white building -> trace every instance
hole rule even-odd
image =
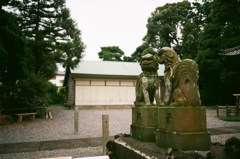
[[[62,71],[58,71],[56,74],[56,76],[50,80],[49,81],[59,87],[62,86],[63,86],[64,79],[65,73]]]
[[[135,86],[136,80],[138,75],[142,72],[139,63],[133,62],[121,62],[99,61],[82,61],[74,70],[70,70],[69,77],[65,77],[69,81],[64,85],[68,87],[67,92],[67,105],[75,105],[84,108],[120,108],[129,107],[133,106],[135,99]],[[160,64],[158,72],[159,76],[163,76],[164,72],[164,67]]]

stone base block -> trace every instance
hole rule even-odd
[[[206,122],[206,111],[205,107],[199,106],[193,107],[160,107],[158,110],[158,128],[156,137],[157,145],[161,147],[168,148],[172,148],[180,150],[209,150],[211,143],[210,135],[207,131]]]
[[[185,151],[188,150],[197,150],[201,151],[210,150],[211,143],[210,134],[207,132],[176,132],[172,131],[160,130],[158,128],[156,135],[156,141],[158,146],[165,148],[172,148]]]
[[[158,112],[158,127],[160,130],[164,130],[176,132],[205,132],[207,131],[206,116],[206,108],[201,106],[197,106],[193,107],[159,107]]]
[[[135,139],[140,140],[146,142],[151,142],[156,141],[156,137],[155,133],[157,132],[155,132],[157,129],[157,127],[145,127],[141,126],[131,125],[131,136]]]
[[[136,107],[132,108],[132,120],[131,131],[132,137],[138,140],[144,141],[147,142],[155,141],[156,139],[155,135],[153,132],[157,130],[158,124],[158,107],[149,107],[145,106],[143,107]]]
[[[144,106],[146,107],[136,107],[132,108],[132,124],[134,125],[146,127],[158,127],[158,107],[150,107]]]

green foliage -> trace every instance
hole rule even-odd
[[[85,47],[80,37],[81,33],[76,24],[70,17],[70,11],[66,7],[65,0],[37,0],[27,1],[15,0],[8,6],[17,11],[18,22],[21,26],[22,31],[26,37],[28,41],[28,49],[32,56],[32,64],[34,67],[34,73],[42,76],[47,79],[51,79],[54,75],[57,69],[56,63],[61,63],[65,68],[68,64],[70,68],[74,68],[79,62]]]
[[[57,105],[56,104],[60,105],[59,104],[63,105],[65,103],[66,97],[66,92],[65,88],[61,87],[58,87],[53,84],[52,83],[51,88],[49,91],[49,104],[53,105],[53,104]]]
[[[43,107],[39,107],[41,108],[37,108],[35,112],[37,113],[36,116],[38,118],[44,118],[46,114],[46,111],[47,109]]]
[[[240,140],[236,137],[232,137],[228,139],[225,144],[224,151],[226,155],[227,158],[230,159],[238,159],[240,155]]]
[[[110,46],[106,47],[101,47],[101,51],[98,54],[100,59],[102,59],[104,61],[123,61],[122,57],[124,54],[124,52],[117,46]]]
[[[9,101],[6,100],[11,100],[15,98],[14,96],[16,91],[18,90],[17,84],[21,80],[27,77],[28,74],[31,69],[30,65],[29,55],[26,48],[26,40],[23,35],[19,27],[15,17],[12,14],[0,9],[0,22],[1,20],[0,27],[0,81],[1,85],[0,86],[0,107],[4,107],[5,103]]]
[[[149,46],[147,43],[143,43],[141,46],[137,47],[135,51],[135,52],[130,56],[136,60],[134,61],[138,61],[138,63],[141,59],[141,56],[144,50],[150,47]]]
[[[205,109],[214,110],[218,108],[215,106],[204,106],[207,108]]]
[[[219,0],[215,0],[209,5],[210,9],[209,24],[205,27],[204,32],[200,35],[198,47],[199,49],[197,60],[199,65],[200,77],[200,90],[203,103],[214,104],[234,104],[234,100],[232,96],[235,92],[240,92],[240,83],[238,82],[240,74],[239,65],[239,56],[232,57],[226,56],[220,56],[219,53],[222,50],[234,47],[240,44],[240,28],[239,30],[240,23],[240,19],[238,15],[240,14],[240,10],[235,8],[240,8],[240,2],[236,0],[231,1],[231,3]]]
[[[85,46],[81,39],[81,33],[79,29],[77,29],[77,25],[75,21],[74,20],[70,18],[70,13],[69,9],[68,9],[63,6],[61,8],[62,12],[59,15],[57,19],[57,24],[59,24],[61,28],[62,26],[62,31],[64,30],[67,32],[66,33],[62,35],[62,39],[56,42],[58,48],[57,48],[59,53],[61,53],[60,55],[59,62],[62,63],[63,67],[67,67],[67,66],[73,69],[74,68],[76,67],[83,55],[82,55],[85,48]]]
[[[32,74],[26,79],[22,80],[17,83],[16,88],[15,90],[11,92],[11,96],[7,96],[9,97],[4,99],[3,108],[6,109],[24,108],[31,109],[36,109],[39,107],[47,106],[50,104],[63,104],[65,101],[65,89],[63,88],[59,88],[40,76],[37,76],[33,74]],[[9,92],[8,87],[3,87],[4,92]]]
[[[161,7],[156,8],[156,9],[148,20],[147,28],[148,28],[147,34],[144,38],[143,40],[148,43],[151,47],[159,49],[161,47],[174,45],[178,46],[180,42],[178,30],[182,28],[184,23],[186,23],[186,22],[189,17],[189,15],[191,7],[191,3],[187,1],[182,2],[169,4],[169,3]]]
[[[128,56],[124,56],[123,59],[123,61],[128,62],[135,62],[135,57],[134,59],[131,55],[130,57]]]
[[[143,50],[149,47],[159,49],[166,46],[173,47],[180,57],[184,59],[187,58],[196,59],[198,52],[198,48],[199,36],[207,22],[208,18],[208,7],[209,3],[204,4],[196,2],[192,3],[186,1],[175,3],[169,4],[169,3],[161,7],[157,7],[151,15],[148,20],[147,29],[147,33],[143,39],[144,43],[136,49],[136,50],[132,55],[138,61]]]
[[[234,121],[239,122],[240,121],[240,117],[238,116],[223,116],[225,117],[221,117],[218,119],[225,121]]]
[[[27,61],[28,55],[26,48],[26,40],[16,22],[16,20],[11,14],[6,12],[2,10],[0,10],[0,22],[1,20],[0,27],[0,77],[0,81],[4,82],[5,83],[9,83],[16,82],[20,77],[20,79],[25,77],[28,72],[28,65]],[[16,68],[18,68],[18,71],[16,71]]]
[[[58,88],[49,83],[48,80],[53,77],[57,69],[57,63],[61,64],[65,67],[74,68],[79,62],[85,47],[81,39],[81,33],[76,24],[71,18],[69,9],[66,9],[65,0],[28,0],[24,1],[20,0],[6,0],[0,2],[0,69],[0,107],[4,107],[5,109],[18,108],[27,108],[31,109],[51,103],[64,103],[65,98],[64,89],[57,90]],[[9,9],[2,10],[3,6]]]

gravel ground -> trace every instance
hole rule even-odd
[[[87,138],[92,137],[100,137],[102,134],[102,114],[109,114],[109,120],[110,136],[113,136],[119,133],[130,133],[131,116],[131,109],[103,110],[79,110],[79,134],[74,134],[74,110],[66,110],[62,107],[51,107],[51,112],[54,119],[37,119],[34,121],[25,121],[22,123],[16,123],[9,125],[0,126],[0,144],[7,143],[27,142],[36,141],[43,141],[65,139]],[[97,156],[102,155],[102,147],[88,147],[86,148],[64,150],[44,151],[24,153],[8,154],[0,154],[0,159],[13,159],[18,158],[31,159],[44,157],[48,157],[69,156],[78,157]],[[227,127],[236,126],[240,126],[240,122],[227,122],[216,119],[216,110],[207,110],[207,127],[210,128]],[[226,139],[232,136],[236,136],[240,138],[240,133],[236,134],[220,135],[215,135],[211,137],[213,142],[219,142],[224,143]]]
[[[207,128],[216,128],[225,127],[240,126],[240,122],[232,122],[219,120],[216,115],[216,110],[207,110]]]
[[[102,154],[102,147],[87,147],[87,148],[69,149],[65,149],[50,151],[44,151],[30,152],[20,153],[4,154],[0,154],[0,159],[38,159],[42,158],[59,157],[66,157],[70,156],[74,158],[86,157],[97,156],[101,156]]]
[[[106,110],[79,110],[79,134],[74,134],[74,110],[66,110],[62,107],[52,107],[52,113],[53,119],[37,119],[34,121],[25,121],[21,123],[16,123],[9,125],[0,126],[0,144],[7,143],[25,142],[36,141],[43,141],[65,139],[85,138],[94,137],[102,137],[102,114],[109,114],[109,126],[110,136],[113,136],[119,133],[130,133],[131,115],[131,109]]]

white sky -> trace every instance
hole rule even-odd
[[[146,26],[147,20],[156,7],[161,6],[167,3],[179,2],[183,0],[66,0],[67,7],[71,10],[71,17],[77,22],[78,26],[82,33],[81,37],[86,46],[84,60],[93,60],[91,61],[101,60],[98,58],[98,54],[101,50],[100,46],[101,47],[108,46],[119,46],[120,49],[124,51],[126,56],[130,56],[134,52],[136,48],[142,44],[142,39],[146,34],[147,30]]]

